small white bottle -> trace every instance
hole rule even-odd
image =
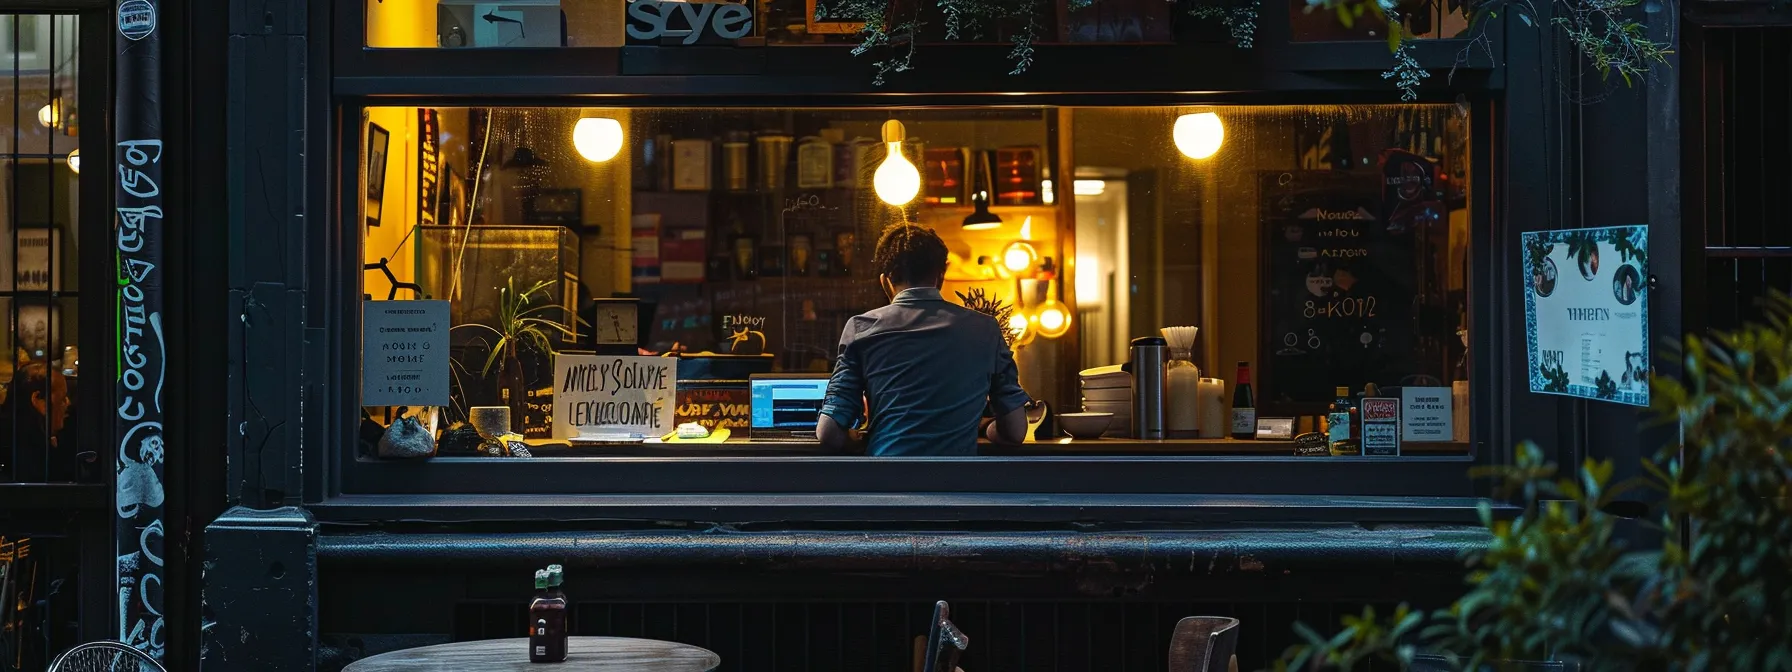
[[[1171,438],[1194,438],[1198,437],[1200,410],[1199,403],[1201,374],[1199,368],[1192,362],[1190,350],[1184,349],[1171,349],[1171,358],[1166,367],[1166,437]]]

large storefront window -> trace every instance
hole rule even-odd
[[[950,252],[943,295],[954,301],[985,299],[1009,330],[1023,388],[1057,413],[1112,412],[1105,438],[1067,439],[1043,429],[1019,453],[1296,455],[1296,436],[1322,432],[1341,387],[1365,434],[1399,437],[1398,455],[1468,455],[1468,153],[1466,113],[1454,105],[1362,106],[1152,108],[368,108],[363,119],[360,179],[364,311],[371,320],[362,352],[362,381],[445,380],[443,396],[400,407],[391,384],[363,403],[363,455],[395,454],[392,426],[408,415],[435,439],[436,456],[505,454],[512,443],[537,456],[629,456],[680,443],[672,426],[694,422],[727,439],[709,449],[751,451],[778,433],[780,454],[820,451],[800,439],[820,399],[804,396],[829,374],[845,320],[885,302],[869,259],[882,229],[910,221],[940,233]],[[1133,442],[1126,373],[1130,341],[1170,327],[1198,328],[1179,360],[1200,373],[1167,389],[1170,440]],[[438,359],[376,330],[402,327],[414,299],[439,307],[448,355]],[[631,362],[630,376],[668,378],[667,396],[581,385],[582,362]],[[1249,367],[1260,438],[1233,440],[1231,408],[1241,367]],[[918,180],[910,196],[885,183],[891,136]],[[493,444],[491,422],[501,415],[512,438]],[[1350,447],[1319,445],[1327,455]]]

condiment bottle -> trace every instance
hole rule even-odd
[[[566,603],[564,599],[548,594],[548,571],[539,569],[535,574],[536,598],[530,603],[529,614],[530,629],[529,634],[530,662],[535,663],[562,662],[567,658],[567,643],[565,631],[566,619]]]

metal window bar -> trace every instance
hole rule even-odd
[[[1792,27],[1711,30],[1706,57],[1719,61],[1715,81],[1707,84],[1704,94],[1716,105],[1705,129],[1716,156],[1703,167],[1716,173],[1704,238],[1706,263],[1707,328],[1724,330],[1761,317],[1759,301],[1773,291],[1792,292],[1792,228],[1781,225],[1775,198],[1792,191],[1792,131],[1781,122],[1792,114],[1792,88],[1781,75],[1792,62]]]

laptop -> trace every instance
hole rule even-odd
[[[818,442],[815,431],[825,397],[830,374],[812,373],[808,374],[754,374],[749,378],[750,404],[750,429],[749,440],[753,442]]]

